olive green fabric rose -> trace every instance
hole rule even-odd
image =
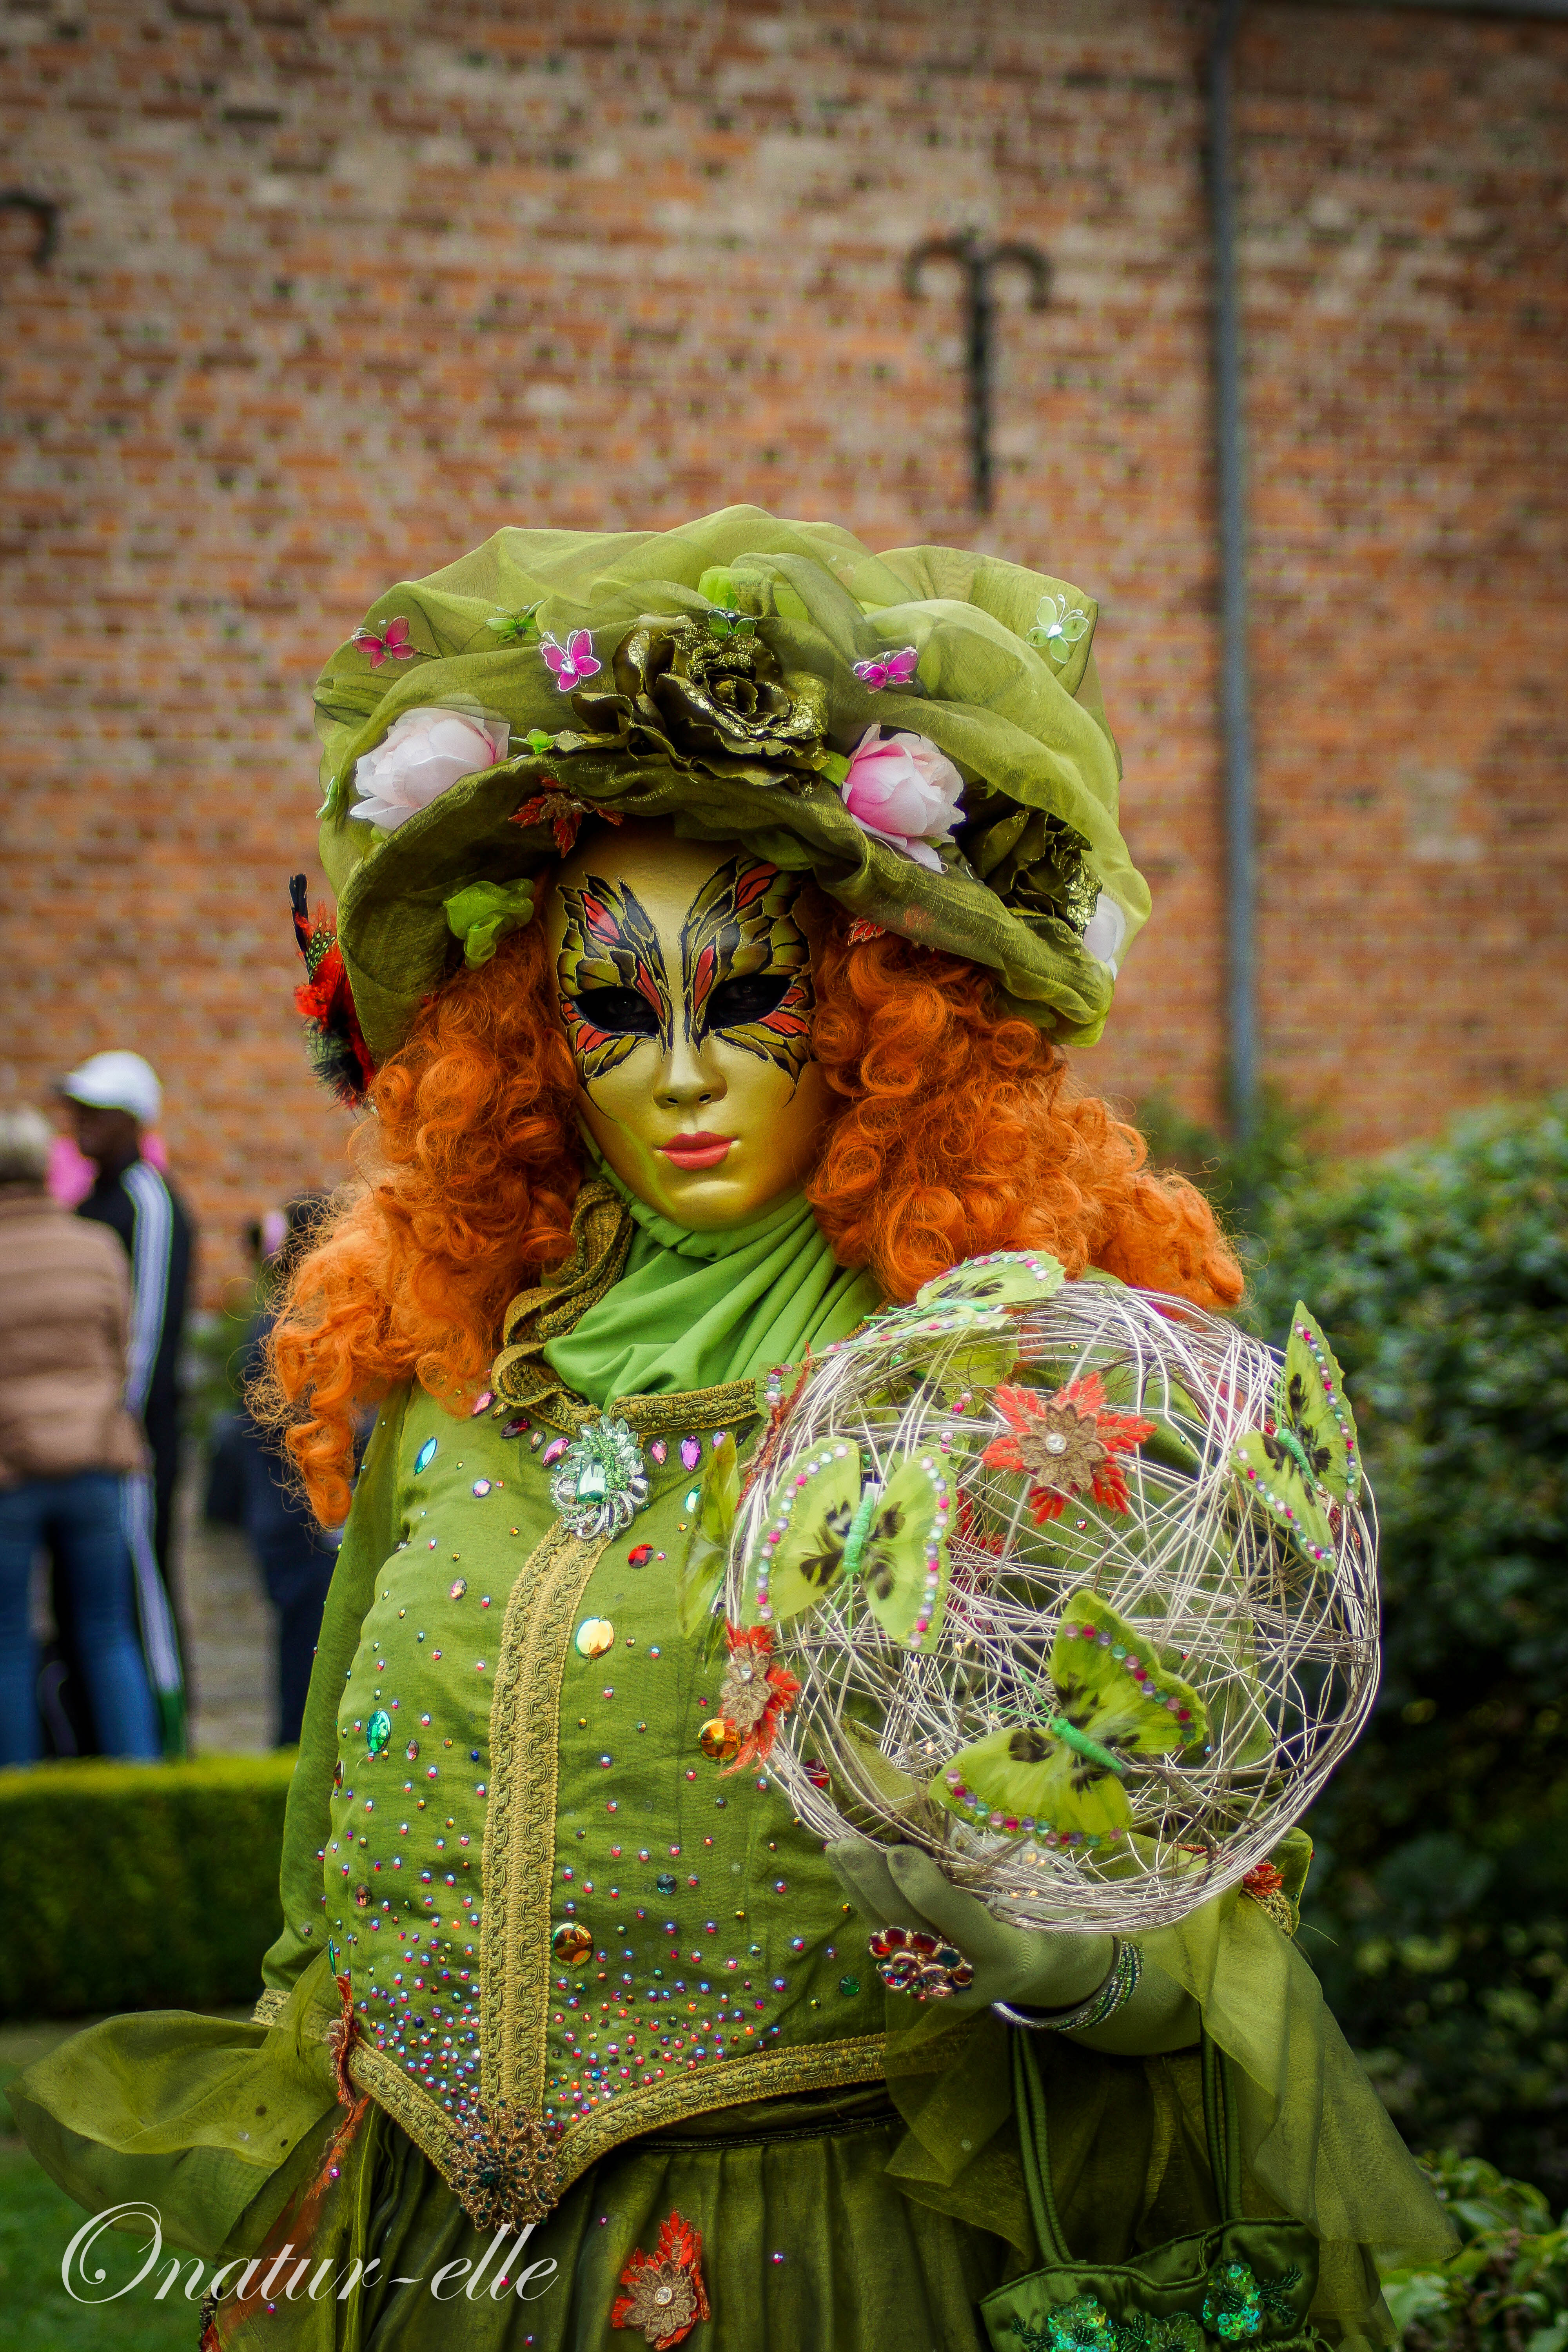
[[[507,895],[552,860],[585,814],[668,819],[684,837],[739,841],[783,868],[807,872],[855,918],[986,967],[1014,1007],[1068,1043],[1092,1044],[1104,1026],[1120,959],[1147,917],[1150,900],[1116,824],[1120,763],[1100,702],[1090,651],[1097,607],[1072,585],[989,557],[929,546],[875,555],[837,525],[793,522],[739,506],[661,534],[506,530],[442,572],[391,589],[328,665],[315,689],[325,792],[321,855],[339,898],[339,936],[364,1035],[377,1062],[397,1048],[418,1005],[461,961],[445,905],[480,883]],[[870,832],[845,803],[849,761],[876,728],[925,739],[963,779],[956,822],[914,854]],[[426,799],[394,774],[406,714],[461,711],[503,756]],[[395,822],[365,823],[363,803]]]

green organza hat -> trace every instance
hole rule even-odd
[[[783,868],[806,871],[861,924],[959,954],[993,971],[1015,1007],[1068,1043],[1092,1044],[1102,1031],[1121,957],[1149,913],[1149,897],[1116,825],[1120,761],[1100,703],[1090,652],[1096,605],[1068,584],[988,557],[929,546],[873,555],[844,530],[738,506],[663,534],[504,530],[452,566],[386,593],[320,677],[315,696],[323,754],[322,864],[339,897],[337,940],[370,1057],[378,1065],[402,1043],[416,1010],[463,958],[477,963],[531,914],[532,877],[571,843],[584,816],[668,818],[682,836],[742,844]]]

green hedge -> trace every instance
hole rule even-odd
[[[0,1773],[0,2017],[66,2016],[148,2007],[237,2005],[253,2000],[260,1990],[260,1960],[282,1923],[277,1890],[285,1804],[293,1759],[286,1754],[146,1765],[83,1760]]]
[[[1247,1240],[1253,1325],[1278,1342],[1298,1294],[1310,1302],[1341,1352],[1383,1528],[1384,1676],[1375,1714],[1309,1822],[1319,1846],[1304,1905],[1305,1946],[1342,2022],[1411,2145],[1456,2147],[1540,2186],[1557,2207],[1568,2200],[1568,1097],[1462,1120],[1448,1138],[1379,1161],[1334,1169],[1315,1163],[1276,1107],[1245,1155],[1167,1121],[1163,1152],[1193,1169]]]
[[[1568,2342],[1568,2229],[1554,2225],[1552,2210],[1539,2189],[1500,2175],[1489,2163],[1447,2151],[1422,2161],[1462,2241],[1459,2252],[1440,2269],[1385,2268],[1382,2283],[1405,2352],[1562,2352]]]

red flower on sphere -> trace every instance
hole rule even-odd
[[[735,1773],[764,1759],[774,1743],[781,1724],[798,1694],[801,1685],[787,1670],[768,1661],[773,1635],[770,1627],[741,1628],[727,1622],[729,1663],[719,1697],[719,1711],[740,1742],[739,1750],[727,1770]]]
[[[1100,1374],[1090,1374],[1047,1396],[1006,1383],[996,1388],[994,1402],[1011,1433],[994,1441],[982,1456],[984,1465],[1030,1477],[1029,1504],[1037,1526],[1059,1518],[1070,1499],[1088,1491],[1103,1507],[1125,1513],[1130,1503],[1124,1471],[1116,1458],[1153,1434],[1154,1423],[1108,1409]]]
[[[711,2315],[700,2271],[701,2238],[698,2231],[675,2211],[662,2223],[654,2253],[650,2256],[637,2249],[621,2274],[620,2284],[629,2291],[613,2304],[611,2327],[640,2329],[647,2344],[661,2349],[681,2342],[697,2324]]]

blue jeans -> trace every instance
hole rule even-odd
[[[155,1712],[136,1622],[132,1563],[122,1521],[122,1478],[105,1472],[85,1472],[65,1478],[32,1481],[0,1491],[0,1765],[29,1764],[38,1759],[37,1663],[28,1609],[33,1562],[40,1547],[51,1549],[73,1617],[76,1642],[103,1754],[152,1759],[162,1754]]]

